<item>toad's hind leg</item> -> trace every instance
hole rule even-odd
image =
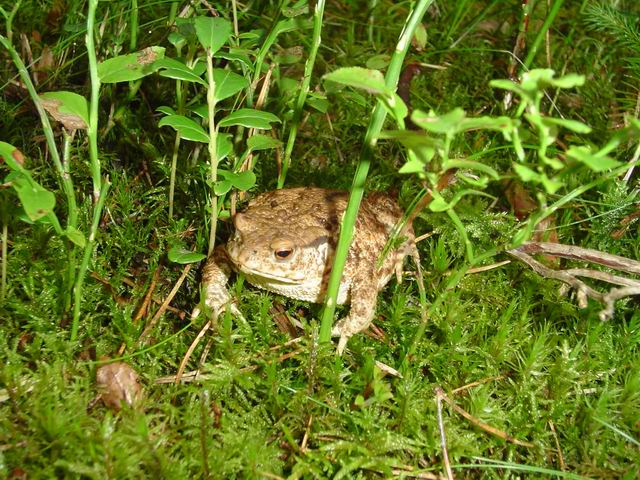
[[[363,269],[356,274],[353,279],[350,293],[351,303],[349,314],[344,318],[338,321],[332,330],[332,335],[340,337],[337,349],[337,353],[341,355],[349,338],[369,327],[374,317],[378,290],[375,272],[372,264],[371,268],[367,268]]]

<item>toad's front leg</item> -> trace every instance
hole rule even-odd
[[[378,283],[373,266],[369,269],[363,269],[356,274],[353,279],[350,293],[351,305],[349,313],[346,317],[337,322],[332,331],[332,336],[340,336],[337,349],[338,356],[342,354],[349,338],[354,335],[368,328],[372,322],[375,312],[378,290]]]
[[[214,321],[228,306],[230,313],[242,318],[241,313],[231,301],[232,300],[226,285],[232,270],[224,246],[219,245],[209,257],[203,269],[202,276],[202,288],[204,304],[211,310]],[[193,319],[197,318],[201,312],[200,305],[194,308],[191,317]]]

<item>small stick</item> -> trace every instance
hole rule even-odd
[[[159,279],[162,268],[161,266],[158,266],[153,275],[151,283],[145,296],[143,302],[138,310],[132,319],[132,323],[135,323],[141,318],[145,315],[148,310],[151,300]]]
[[[566,468],[561,448],[559,442],[554,424],[552,420],[548,421],[556,446],[556,449],[558,456],[559,465],[560,469],[564,471]]]
[[[392,472],[393,475],[401,478],[408,477],[427,480],[441,480],[445,477],[427,472],[417,472],[413,473],[411,466],[405,466],[407,467],[393,469]]]
[[[207,357],[214,340],[214,338],[210,337],[206,344],[200,357],[197,370],[195,372],[196,380],[199,375],[203,365]]]
[[[478,273],[494,269],[508,264],[512,262],[510,260],[506,260],[504,261],[498,262],[493,264],[477,267],[468,269],[466,273],[469,274]]]
[[[451,468],[449,460],[447,447],[446,442],[446,436],[443,423],[442,412],[442,400],[444,397],[444,391],[440,387],[436,387],[435,392],[436,393],[437,409],[438,426],[439,430],[444,465],[448,480],[453,480],[454,478]]]
[[[497,375],[499,376],[489,377],[468,384],[457,388],[451,391],[453,394],[481,385],[493,381],[498,381],[504,379],[506,375]]]
[[[536,254],[540,253],[568,259],[591,262],[629,273],[640,275],[640,261],[635,260],[591,249],[583,248],[575,246],[546,242],[526,242],[518,248],[507,251],[510,254],[515,251],[519,251],[528,254]]]
[[[640,295],[640,287],[624,287],[610,290],[607,294],[604,295],[603,300],[605,304],[605,308],[599,313],[600,320],[605,321],[610,319],[613,317],[615,308],[614,305],[616,300],[629,296],[636,295]]]
[[[149,323],[145,328],[138,340],[140,344],[150,333],[163,313],[166,311],[169,304],[177,293],[180,287],[184,281],[191,268],[193,264],[187,264],[184,269],[182,273],[178,280],[154,316]]]
[[[489,425],[486,423],[474,417],[456,404],[440,389],[441,398],[446,402],[458,413],[475,425],[483,430],[508,442],[521,446],[529,448],[533,448],[534,444],[516,439],[507,433]]]
[[[640,281],[614,275],[606,272],[580,268],[576,268],[572,269],[567,269],[564,271],[571,275],[586,277],[610,283],[630,287],[640,287]]]
[[[205,323],[205,324],[200,331],[189,347],[179,366],[178,370],[175,376],[175,383],[176,385],[180,384],[184,370],[194,350],[206,332],[212,325],[212,321],[210,320]],[[200,369],[198,368],[195,375],[197,376]]]
[[[312,425],[313,417],[314,416],[310,415],[305,431],[300,447],[300,452],[305,453],[308,441],[311,425]]]

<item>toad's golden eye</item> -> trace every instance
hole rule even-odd
[[[288,257],[292,254],[293,250],[291,249],[280,249],[275,251],[275,255],[277,258],[284,259]]]
[[[271,242],[270,246],[277,260],[284,260],[290,258],[294,252],[295,246],[293,241],[287,238],[280,238]]]

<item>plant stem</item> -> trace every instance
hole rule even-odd
[[[77,338],[79,328],[80,308],[82,300],[82,296],[83,284],[95,244],[95,240],[105,202],[110,184],[107,179],[104,179],[100,188],[100,196],[94,207],[93,219],[89,236],[84,251],[82,260],[78,272],[74,289],[74,308],[71,335],[71,341],[74,342]]]
[[[18,0],[14,5],[10,13],[8,13],[0,6],[0,11],[5,17],[6,21],[6,25],[7,37],[10,43],[12,40],[13,34],[12,27],[12,23],[15,16],[23,0]]]
[[[377,137],[383,125],[386,114],[384,106],[378,101],[374,110],[364,141],[358,166],[353,181],[348,204],[344,215],[335,257],[328,284],[324,308],[321,322],[319,342],[325,342],[330,341],[337,296],[343,271],[353,235],[357,214],[364,192],[364,187]],[[414,6],[405,24],[391,59],[385,79],[385,85],[395,92],[404,59],[408,50],[415,29],[433,0],[419,0]]]
[[[217,221],[217,197],[214,191],[214,186],[217,179],[217,135],[214,118],[216,102],[215,91],[216,86],[213,75],[213,64],[211,51],[207,50],[207,65],[208,87],[207,96],[208,112],[209,134],[209,143],[208,147],[210,159],[210,177],[211,199],[211,209],[209,246],[208,253],[212,255],[215,245],[215,240]]]
[[[300,121],[308,93],[311,79],[319,46],[321,42],[321,34],[325,0],[318,0],[315,5],[313,35],[311,47],[308,58],[305,64],[305,70],[295,109],[290,128],[281,170],[278,177],[277,188],[283,188],[290,161],[292,150],[295,142]]]
[[[524,63],[523,68],[529,69],[535,57],[539,47],[551,25],[559,12],[565,0],[555,0],[542,26],[538,31],[536,36],[523,63]]]
[[[1,253],[2,257],[1,260],[0,291],[0,303],[4,301],[6,292],[6,287],[7,265],[7,256],[8,248],[7,250],[8,234],[8,226],[7,222],[3,222],[2,227],[2,231],[1,242],[2,244]]]
[[[77,274],[74,289],[74,307],[71,334],[71,342],[75,341],[78,333],[83,284],[93,250],[101,216],[110,184],[107,179],[101,179],[101,168],[98,156],[97,140],[100,81],[97,70],[97,61],[94,40],[94,30],[96,9],[99,0],[89,0],[89,5],[87,17],[87,32],[85,38],[88,58],[91,83],[91,95],[89,121],[87,132],[89,144],[90,162],[90,168],[93,184],[93,212],[91,229],[85,247],[81,264]]]
[[[97,140],[99,93],[101,84],[97,69],[97,61],[95,49],[94,36],[95,15],[97,6],[99,0],[89,0],[89,4],[87,20],[87,32],[85,37],[85,41],[87,49],[91,84],[91,94],[89,120],[89,124],[87,133],[89,142],[90,168],[93,185],[93,203],[97,204],[100,194],[101,181],[100,164],[98,156]]]
[[[169,208],[168,217],[170,221],[173,216],[173,210],[175,187],[175,183],[177,164],[178,154],[180,142],[180,138],[179,134],[176,134],[173,151],[170,175],[170,181],[169,204]]]
[[[138,20],[138,0],[131,0],[130,25],[130,44],[129,48],[131,52],[135,51],[137,46],[137,33],[139,21]]]
[[[64,311],[67,312],[71,309],[71,302],[73,286],[75,282],[76,266],[76,245],[72,242],[67,240],[67,284],[64,290]],[[64,137],[62,162],[63,170],[63,182],[68,183],[68,188],[73,192],[73,187],[71,183],[70,173],[70,157],[71,143],[73,139],[73,134],[69,135],[63,127],[63,139]],[[67,225],[75,230],[77,224],[77,219],[78,211],[75,196],[73,194],[69,199]]]

